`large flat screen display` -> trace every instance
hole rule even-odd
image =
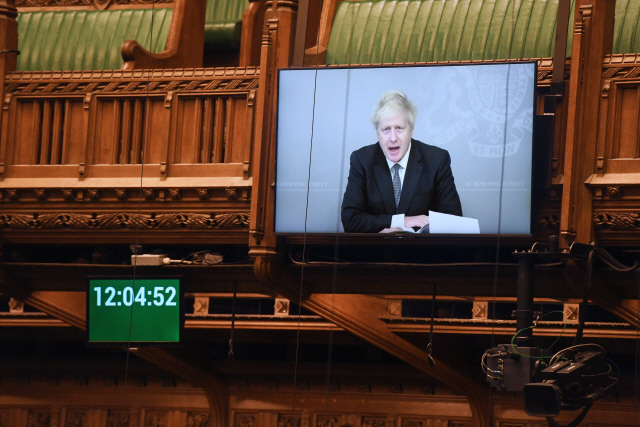
[[[372,114],[385,93],[399,92],[417,108],[409,146],[419,148],[420,178],[412,168],[413,147],[407,151],[410,155],[401,189],[403,199],[410,186],[433,186],[434,194],[455,187],[462,208],[446,211],[430,192],[421,193],[410,201],[399,200],[399,207],[422,201],[424,209],[454,215],[477,220],[480,234],[531,234],[532,142],[536,63],[517,63],[303,69],[284,69],[279,71],[278,100],[275,232],[280,233],[345,233],[345,206],[361,210],[390,208],[388,214],[404,213],[393,207],[393,151],[384,151],[379,141],[386,138],[378,120],[378,128],[372,122]],[[390,157],[391,161],[384,172],[385,163]]]

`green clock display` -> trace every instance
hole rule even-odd
[[[181,319],[180,278],[91,278],[89,280],[87,301],[88,337],[89,342],[103,343],[108,342],[156,343],[175,343],[180,341]]]

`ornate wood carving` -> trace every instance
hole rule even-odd
[[[209,427],[210,414],[205,412],[188,412],[187,419],[187,427]]]
[[[560,225],[560,217],[559,213],[545,213],[538,218],[535,223],[535,230],[536,234],[558,234]]]
[[[36,94],[58,94],[62,93],[66,95],[96,93],[139,93],[143,94],[181,90],[200,91],[223,91],[227,90],[242,91],[258,88],[259,67],[245,67],[243,68],[172,69],[123,71],[119,70],[70,71],[29,71],[8,73],[5,85],[5,93],[17,95]]]
[[[386,427],[386,419],[382,417],[370,417],[364,416],[366,417],[362,417],[362,427]]]
[[[170,4],[174,2],[174,0],[16,0],[16,7],[24,8],[31,7],[37,8],[46,7],[68,7],[89,6],[93,6],[98,9],[105,9],[110,6],[119,5],[149,5],[153,3],[158,4]]]
[[[235,418],[234,427],[256,427],[256,414],[252,413],[236,413]]]
[[[301,417],[297,415],[286,414],[278,413],[278,422],[277,427],[301,427]]]
[[[45,230],[59,230],[63,229],[86,230],[122,230],[139,228],[145,230],[243,230],[248,228],[249,222],[249,214],[240,212],[198,213],[144,213],[139,215],[135,213],[126,212],[122,213],[34,213],[30,214],[18,213],[0,213],[0,228],[18,230],[38,229]]]
[[[85,420],[85,410],[67,410],[65,417],[65,427],[86,427]]]
[[[44,409],[30,409],[28,413],[28,418],[27,427],[50,427],[51,423],[51,411]]]
[[[106,427],[130,427],[130,421],[131,417],[129,412],[118,410],[109,410],[107,417],[107,423]]]
[[[153,411],[146,411],[145,414],[144,427],[169,427],[167,424],[167,412],[165,411],[151,410]]]
[[[339,427],[340,425],[340,416],[338,415],[318,415],[316,421],[316,427]]]
[[[593,222],[594,226],[597,231],[640,231],[640,212],[595,212],[593,218]]]

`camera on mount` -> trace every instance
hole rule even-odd
[[[561,410],[576,410],[586,406],[604,395],[605,391],[612,382],[612,369],[606,360],[604,350],[600,351],[587,351],[583,352],[563,351],[554,356],[549,366],[543,369],[534,376],[536,381],[525,385],[523,389],[525,410],[529,416],[552,417],[557,416]]]

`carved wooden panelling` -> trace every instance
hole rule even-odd
[[[50,427],[51,423],[51,411],[44,409],[30,409],[28,412],[27,427]]]
[[[134,71],[68,71],[9,73],[6,78],[3,120],[8,129],[0,143],[0,163],[5,163],[4,175],[11,177],[44,177],[42,168],[12,168],[12,166],[78,165],[74,168],[55,169],[57,177],[79,177],[130,176],[130,169],[105,169],[105,166],[149,164],[158,165],[161,176],[186,176],[249,177],[256,91],[260,70],[251,67],[247,68]],[[194,169],[192,165],[215,165],[226,164],[223,169]]]
[[[159,230],[239,230],[246,229],[249,224],[249,214],[233,212],[231,213],[213,213],[209,214],[193,213],[145,214],[124,213],[90,214],[61,213],[25,214],[14,213],[10,214],[0,214],[0,228],[21,229],[65,229],[118,230],[134,229]]]
[[[131,427],[131,417],[129,412],[118,410],[109,410],[107,417],[107,423],[106,427]]]
[[[165,136],[168,131],[168,123],[164,114],[163,100],[140,98],[100,98],[97,102],[96,114],[98,118],[95,122],[95,136],[91,164],[97,164],[120,165],[141,163],[142,150],[145,150],[146,163],[160,163],[162,159],[158,154],[162,147],[167,141]],[[149,105],[149,113],[147,116],[147,105]],[[147,144],[146,134],[150,138]]]
[[[427,427],[425,420],[409,419],[404,418],[406,419],[402,419],[402,422],[401,427]]]
[[[187,419],[187,427],[209,427],[210,413],[206,412],[188,412]],[[246,427],[252,427],[251,425]]]
[[[615,94],[615,112],[612,118],[613,133],[612,138],[611,145],[605,154],[605,158],[615,159],[618,158],[636,158],[640,157],[638,140],[638,127],[640,123],[640,91],[637,83],[628,85],[618,85]]]
[[[244,158],[244,147],[242,143],[246,132],[246,124],[247,104],[246,100],[238,97],[199,97],[181,96],[179,101],[176,137],[180,143],[174,144],[175,149],[173,163],[194,163],[198,164],[217,163],[241,163]]]
[[[8,409],[0,409],[0,427],[9,427],[8,420]]]
[[[64,427],[86,427],[85,418],[85,411],[81,410],[66,410],[65,421]]]
[[[256,427],[256,414],[252,413],[235,413],[234,427]]]
[[[150,410],[152,411],[146,411],[145,416],[144,423],[144,427],[171,427],[167,425],[167,411]]]
[[[15,127],[12,133],[14,142],[10,145],[14,148],[13,155],[13,164],[20,165],[53,165],[76,164],[83,162],[79,155],[84,151],[83,146],[86,136],[78,132],[83,121],[82,115],[83,111],[82,100],[74,99],[20,99],[16,105],[16,114]]]

